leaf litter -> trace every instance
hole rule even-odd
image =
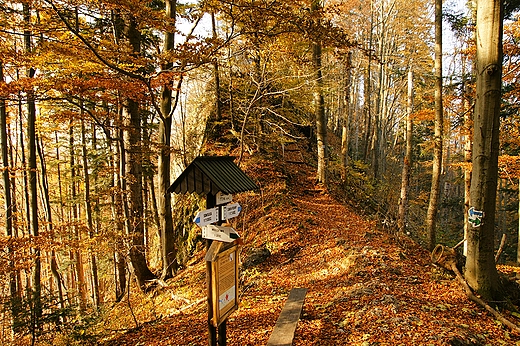
[[[244,194],[236,197],[243,208],[242,215],[232,222],[244,240],[242,258],[252,249],[267,249],[268,256],[260,263],[255,263],[241,272],[240,307],[227,321],[227,345],[254,346],[266,344],[290,290],[295,287],[308,287],[302,316],[298,324],[293,345],[363,345],[520,345],[520,336],[511,333],[481,308],[468,300],[462,288],[451,274],[431,263],[430,253],[408,238],[381,230],[377,223],[360,215],[351,207],[337,201],[325,189],[314,182],[315,173],[309,166],[249,160],[246,170],[262,187],[262,194]],[[205,250],[201,249],[183,271],[169,283],[178,306],[170,308],[160,317],[134,330],[112,336],[102,345],[207,345],[207,308],[205,302],[205,268],[203,258]],[[506,317],[518,324],[520,314],[504,312]],[[506,267],[515,276],[516,267]]]

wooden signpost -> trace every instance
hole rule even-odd
[[[207,252],[205,257],[206,263],[208,314],[208,346],[227,346],[226,320],[229,315],[238,308],[238,246],[235,241],[231,239],[231,233],[229,229],[227,234],[225,230],[230,228],[217,225],[205,225],[202,233],[206,240],[206,246]],[[214,207],[216,203],[216,196],[208,194],[206,204],[208,208],[220,210],[220,206]],[[219,211],[219,219],[216,223],[221,225],[224,220],[220,220],[221,213]]]
[[[258,186],[234,163],[232,157],[206,157],[202,156],[195,159],[181,174],[169,188],[167,192],[206,194],[206,210],[199,211],[193,220],[202,230],[202,234],[206,241],[206,264],[208,315],[208,346],[225,346],[227,342],[226,337],[226,320],[238,307],[238,296],[239,291],[238,278],[239,249],[237,240],[238,234],[232,227],[222,226],[223,222],[239,215],[242,207],[237,203],[232,203],[233,194],[247,191],[258,190]]]

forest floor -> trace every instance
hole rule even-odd
[[[339,202],[325,189],[315,184],[315,171],[309,165],[270,162],[251,163],[247,167],[248,174],[260,179],[262,194],[237,196],[243,208],[241,217],[234,221],[234,225],[244,239],[242,254],[244,261],[253,249],[267,248],[271,255],[261,263],[241,271],[240,308],[229,317],[227,324],[227,345],[265,345],[269,337],[290,290],[295,287],[304,287],[308,289],[303,312],[297,328],[293,345],[520,345],[520,336],[511,332],[483,309],[469,300],[454,275],[430,262],[430,253],[408,238],[381,229],[376,222],[358,214],[352,207]],[[106,346],[127,345],[207,345],[207,317],[204,256],[205,250],[200,249],[181,272],[155,297],[149,322],[139,323],[139,327],[124,333],[114,333],[101,344]],[[514,277],[516,268],[501,266],[501,270]],[[507,311],[502,311],[506,317],[518,324],[520,320]],[[107,323],[106,330],[117,328]]]

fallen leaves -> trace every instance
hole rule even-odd
[[[291,287],[305,287],[309,289],[293,345],[444,345],[448,344],[469,345],[520,345],[520,336],[512,334],[483,310],[467,299],[463,290],[450,274],[430,263],[430,254],[408,238],[399,237],[379,230],[374,222],[366,220],[349,207],[339,203],[326,193],[308,193],[314,190],[311,171],[302,172],[302,164],[293,172],[287,163],[286,171],[298,181],[280,185],[281,178],[272,173],[272,184],[264,186],[262,201],[249,197],[240,203],[250,210],[236,223],[246,226],[241,232],[246,240],[244,254],[251,248],[267,248],[270,254],[262,262],[256,263],[241,273],[242,290],[240,307],[227,322],[227,345],[256,346],[266,343]],[[188,310],[109,341],[104,345],[137,345],[138,339],[144,345],[207,345],[206,314],[205,304],[199,304]],[[185,285],[177,289],[186,291],[188,286],[199,293],[189,300],[202,299],[204,293],[201,280],[184,280]],[[513,312],[509,318],[519,321],[520,315]],[[203,262],[192,266],[203,267]]]

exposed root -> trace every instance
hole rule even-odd
[[[440,265],[445,268],[452,271],[456,274],[458,280],[462,285],[468,298],[481,306],[494,316],[495,318],[515,332],[520,335],[520,328],[516,325],[507,319],[484,301],[474,294],[456,265],[456,253],[454,248],[445,247],[439,243],[432,252],[431,258],[433,263]]]

